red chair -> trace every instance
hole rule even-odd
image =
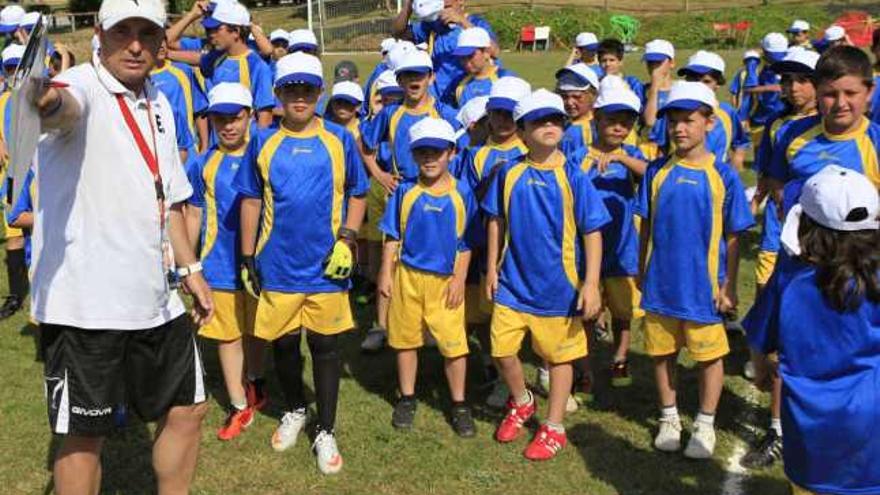
[[[517,42],[517,50],[519,51],[523,49],[527,44],[531,44],[533,48],[536,42],[536,34],[534,25],[527,25],[522,27],[519,38]]]
[[[747,45],[750,32],[752,25],[751,21],[741,21],[734,24],[732,28],[734,32],[734,35],[741,44],[744,48]]]

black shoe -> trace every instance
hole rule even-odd
[[[11,295],[6,297],[3,303],[0,307],[0,320],[6,319],[12,316],[22,308],[23,304],[22,299],[15,295]]]
[[[413,425],[414,419],[416,413],[417,403],[414,399],[400,399],[396,405],[392,414],[392,426],[398,429],[411,429]]]
[[[458,405],[452,407],[451,414],[451,424],[455,432],[458,436],[467,438],[476,436],[476,430],[470,407],[466,405]]]
[[[783,447],[782,438],[771,428],[754,449],[745,455],[740,462],[743,467],[750,469],[757,469],[769,467],[782,458],[782,453]]]

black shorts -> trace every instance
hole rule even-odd
[[[183,315],[159,327],[143,330],[90,330],[58,325],[44,324],[40,326],[41,349],[45,358],[45,387],[50,425],[53,433],[87,436],[105,436],[115,428],[122,409],[135,412],[145,421],[153,421],[162,417],[173,406],[189,405],[204,402],[207,398],[202,361],[188,316]]]

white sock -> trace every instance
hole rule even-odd
[[[665,419],[672,419],[677,421],[679,420],[679,416],[677,408],[674,404],[671,406],[665,406],[661,408],[661,417]]]
[[[521,406],[529,404],[533,401],[533,397],[531,392],[527,388],[522,395],[516,399],[516,405]]]
[[[557,433],[564,433],[565,429],[563,425],[561,424],[550,422],[549,420],[544,423],[549,429],[550,429]]]
[[[714,428],[714,421],[715,417],[714,414],[707,414],[700,412],[696,417],[695,421],[706,425]]]
[[[246,400],[242,399],[243,400],[237,401],[231,400],[231,403],[232,407],[239,411],[242,411],[247,408],[247,404]]]
[[[782,430],[781,419],[779,418],[771,418],[770,425],[770,429],[774,430],[779,437],[782,437]]]

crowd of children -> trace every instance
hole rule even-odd
[[[701,49],[676,71],[675,47],[663,39],[646,43],[643,58],[650,78],[644,82],[623,72],[624,43],[582,32],[553,89],[536,89],[502,65],[494,32],[481,17],[465,14],[462,1],[447,2],[434,16],[408,1],[393,24],[396,37],[381,42],[381,59],[362,87],[354,63],[337,64],[332,85],[325,80],[317,39],[309,30],[262,32],[240,2],[200,0],[169,29],[151,79],[174,108],[179,149],[194,191],[186,210],[187,228],[214,296],[217,316],[198,333],[217,342],[229,413],[217,436],[228,441],[243,433],[266,402],[263,354],[270,348],[282,394],[282,418],[270,442],[277,452],[293,447],[307,420],[301,339],[311,350],[318,418],[314,447],[321,472],[337,473],[343,466],[334,431],[341,373],[339,335],[355,327],[349,291],[375,303],[374,321],[361,346],[367,352],[389,347],[396,353],[399,398],[389,414],[394,428],[414,427],[418,349],[428,344],[439,349],[450,392],[450,424],[462,438],[477,435],[466,386],[468,352],[479,352],[488,405],[506,411],[493,436],[504,444],[520,437],[537,411],[533,390],[548,396],[548,411],[523,455],[532,460],[552,459],[566,444],[564,414],[591,402],[594,378],[589,354],[599,332],[612,337],[611,386],[631,385],[628,355],[635,320],[643,320],[645,351],[652,358],[660,420],[653,446],[668,453],[682,449],[682,424],[677,406],[676,361],[682,347],[699,366],[698,410],[683,455],[697,460],[712,457],[716,442],[714,424],[724,380],[723,358],[730,352],[725,321],[736,318],[741,236],[764,208],[756,269],[759,298],[743,324],[755,349],[753,366],[757,382],[771,390],[771,421],[766,435],[742,461],[747,467],[765,467],[784,456],[787,474],[798,487],[819,492],[864,493],[880,490],[880,471],[869,432],[880,415],[872,388],[880,362],[880,336],[873,327],[878,303],[877,192],[880,181],[880,102],[870,59],[834,25],[817,45],[810,42],[808,22],[795,21],[785,34],[767,33],[759,50],[748,50],[730,85],[731,103],[718,101],[730,73],[721,55]],[[5,214],[10,292],[0,318],[13,313],[26,292],[22,233],[32,222],[33,196],[27,194]],[[7,76],[21,58],[29,27],[22,19],[9,32],[10,6],[0,14],[0,29],[18,39],[1,52]],[[541,363],[535,384],[528,385],[519,355],[526,334]],[[758,186],[747,195],[739,175],[753,146]],[[64,71],[73,61],[68,49],[55,45],[53,71]],[[5,142],[10,116],[8,90],[0,98]],[[204,39],[183,36],[197,21],[206,30]],[[831,359],[810,359],[821,348]],[[879,30],[872,49],[880,54]]]

